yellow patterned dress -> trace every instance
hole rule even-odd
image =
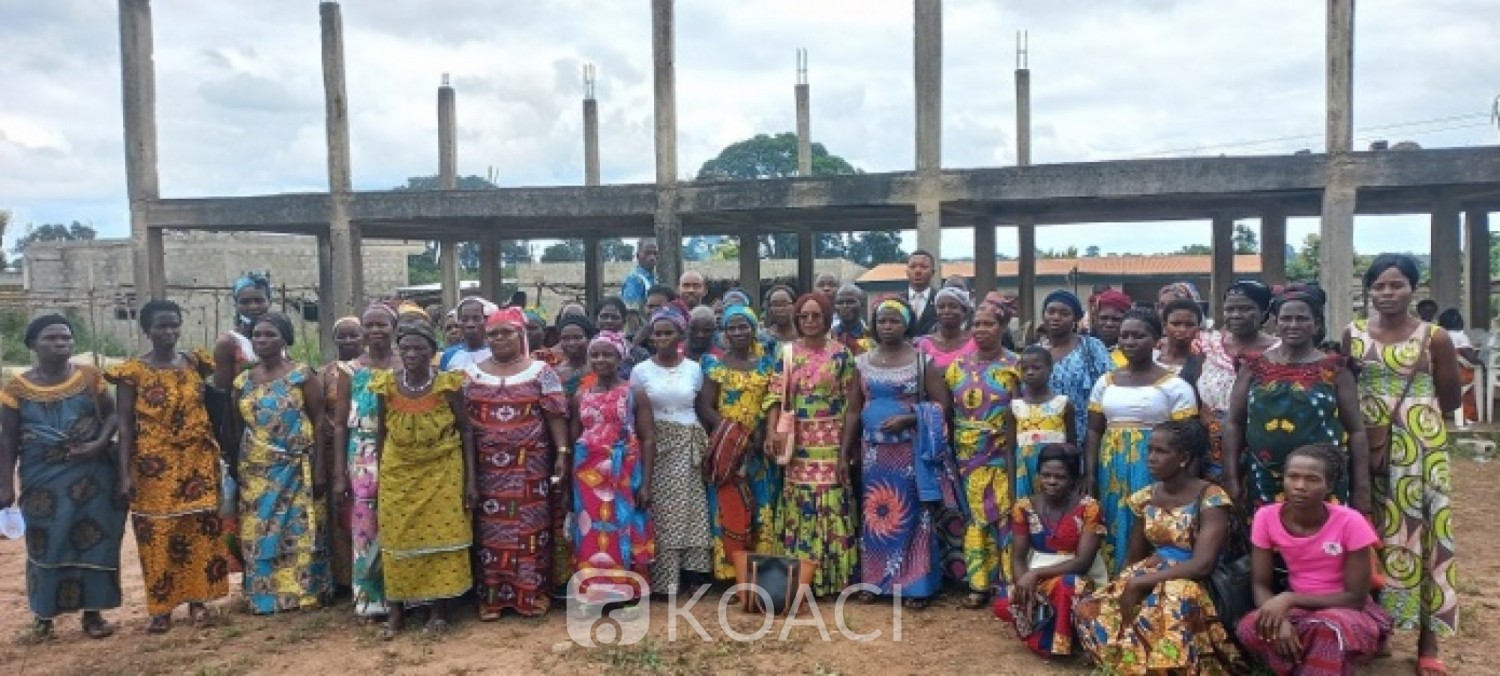
[[[1010,405],[1016,421],[1017,437],[1015,495],[1017,499],[1028,497],[1036,493],[1038,488],[1034,485],[1037,469],[1037,462],[1042,449],[1047,445],[1067,442],[1067,423],[1066,414],[1071,401],[1067,396],[1059,394],[1044,402],[1033,404],[1020,397],[1015,398]]]
[[[465,374],[457,370],[438,373],[429,392],[413,399],[400,392],[391,371],[378,370],[370,377],[369,390],[382,398],[385,433],[379,464],[380,499],[377,505],[386,599],[404,603],[418,603],[460,596],[473,585],[468,552],[472,542],[472,523],[463,503],[465,476],[462,440],[447,396],[462,389]]]
[[[1350,325],[1351,356],[1364,362],[1359,377],[1360,403],[1365,425],[1390,424],[1389,476],[1372,482],[1372,501],[1376,516],[1376,529],[1383,542],[1379,555],[1386,582],[1380,599],[1399,629],[1427,628],[1441,637],[1456,634],[1459,621],[1456,567],[1452,517],[1449,443],[1433,380],[1430,356],[1422,353],[1423,331],[1438,332],[1440,328],[1424,322],[1406,340],[1390,345],[1374,340],[1364,319]],[[1417,369],[1409,392],[1393,417],[1391,409],[1397,404],[1411,369]]]
[[[745,450],[741,480],[708,491],[711,533],[713,537],[712,563],[715,579],[731,581],[736,579],[731,553],[736,550],[750,549],[756,553],[774,554],[779,548],[779,522],[776,517],[778,501],[782,488],[782,469],[756,447]],[[759,430],[767,414],[764,402],[776,364],[772,356],[762,355],[755,358],[753,368],[745,370],[732,369],[719,357],[709,354],[704,357],[702,364],[705,378],[718,386],[716,409],[723,419],[733,421],[752,431]]]
[[[999,582],[1011,580],[1010,515],[1013,499],[1009,467],[1014,444],[1011,406],[1020,390],[1020,378],[1016,368],[1016,355],[1003,349],[998,359],[987,361],[974,352],[958,357],[945,369],[945,379],[953,398],[953,442],[966,502],[963,543],[964,568],[970,591],[987,592]]]
[[[134,408],[136,439],[130,469],[136,490],[131,520],[135,532],[145,585],[148,614],[164,615],[183,603],[204,603],[227,595],[229,565],[219,517],[220,454],[202,398],[204,381],[212,377],[214,366],[211,355],[200,349],[186,356],[184,368],[156,368],[137,357],[108,370],[104,375],[111,383],[129,385],[136,392]]]
[[[1202,508],[1230,508],[1230,501],[1223,489],[1211,484],[1198,502],[1174,508],[1159,507],[1152,502],[1153,485],[1132,494],[1127,501],[1129,509],[1144,522],[1144,534],[1155,551],[1141,561],[1127,567],[1103,589],[1079,601],[1074,610],[1079,642],[1107,674],[1137,675],[1169,670],[1208,675],[1238,673],[1242,665],[1239,654],[1220,620],[1205,587],[1197,580],[1173,579],[1160,583],[1141,601],[1133,622],[1126,626],[1119,603],[1127,582],[1136,577],[1165,570],[1191,558],[1196,521]]]

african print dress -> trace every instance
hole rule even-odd
[[[553,543],[550,501],[553,452],[544,414],[566,415],[567,405],[560,380],[549,366],[534,360],[522,373],[504,377],[494,376],[473,365],[467,369],[466,398],[469,418],[474,428],[479,505],[475,525],[479,608],[482,618],[497,617],[507,607],[527,616],[542,616],[550,607]]]
[[[779,549],[779,521],[775,514],[782,487],[782,468],[756,447],[745,450],[742,468],[729,482],[709,491],[708,498],[713,547],[713,572],[718,580],[734,580],[733,554],[738,551],[772,554]],[[774,356],[760,356],[753,369],[741,371],[732,368],[718,357],[709,354],[703,361],[704,377],[718,385],[717,410],[722,418],[736,423],[753,433],[762,427],[766,413],[764,402],[775,367]]]
[[[129,385],[136,393],[134,409],[136,436],[131,468],[136,495],[131,504],[133,529],[136,537],[145,585],[148,614],[155,616],[169,613],[182,603],[203,603],[227,596],[229,566],[219,518],[220,451],[212,431],[202,397],[204,383],[213,376],[213,358],[203,350],[184,356],[185,368],[154,368],[137,357],[107,371],[106,376],[112,383]]]
[[[370,376],[367,389],[371,394],[384,397],[385,436],[378,470],[381,499],[377,503],[384,590],[390,600],[409,604],[458,597],[473,586],[469,552],[473,536],[470,514],[464,505],[465,471],[462,439],[447,395],[462,390],[464,373],[453,371],[437,373],[427,394],[411,398],[398,389],[392,371],[379,369]]]
[[[350,588],[353,561],[352,538],[349,528],[349,503],[341,496],[329,491],[325,498],[325,512],[330,515],[328,522],[328,538],[329,564],[332,583],[337,589]],[[320,381],[324,388],[324,425],[331,431],[334,426],[334,419],[337,413],[334,403],[338,401],[338,385],[349,369],[347,363],[336,360],[324,366],[319,372]],[[319,443],[322,460],[330,468],[335,467],[334,436],[331,432],[322,436]]]
[[[346,509],[352,544],[351,584],[354,592],[356,614],[363,616],[377,616],[386,614],[384,583],[379,570],[370,570],[381,549],[380,531],[378,522],[379,460],[376,448],[378,397],[370,386],[379,373],[389,374],[390,370],[365,367],[349,362],[340,365],[349,383],[348,392],[350,399],[346,456],[348,483],[351,498]]]
[[[1251,383],[1247,399],[1247,418],[1244,427],[1243,464],[1248,470],[1248,498],[1253,509],[1283,500],[1283,470],[1287,456],[1298,447],[1314,444],[1342,445],[1346,434],[1339,417],[1335,380],[1345,358],[1336,354],[1329,354],[1315,362],[1300,364],[1279,364],[1259,354],[1247,354],[1242,361]],[[1330,498],[1339,504],[1348,504],[1350,487],[1345,470],[1342,481],[1330,491]]]
[[[1242,666],[1239,654],[1217,614],[1207,590],[1199,580],[1173,579],[1160,583],[1141,601],[1133,622],[1127,627],[1119,603],[1128,581],[1142,575],[1164,571],[1191,558],[1196,523],[1202,509],[1231,506],[1226,492],[1211,484],[1197,502],[1175,508],[1159,507],[1152,502],[1153,488],[1149,486],[1131,495],[1126,504],[1135,516],[1144,520],[1144,535],[1155,551],[1145,559],[1127,567],[1107,586],[1075,604],[1074,613],[1079,640],[1097,665],[1112,674],[1142,675],[1163,670],[1185,670],[1181,673],[1216,675],[1240,672]]]
[[[568,581],[573,573],[573,557],[571,549],[571,528],[568,518],[572,511],[566,491],[558,490],[552,492],[550,509],[552,517],[553,536],[553,550],[552,594],[555,599],[565,599]],[[555,369],[562,383],[565,399],[571,402],[586,378],[592,383],[592,372],[585,366],[581,368],[572,368],[565,359]]]
[[[1210,433],[1210,452],[1204,467],[1204,478],[1217,483],[1222,482],[1223,468],[1222,439],[1224,420],[1229,411],[1231,396],[1237,376],[1239,365],[1237,358],[1230,354],[1225,342],[1231,334],[1220,332],[1200,332],[1196,346],[1201,353],[1201,369],[1195,384],[1201,404],[1201,417]],[[1272,346],[1279,345],[1279,339]]]
[[[1080,443],[1087,438],[1088,422],[1084,413],[1088,408],[1092,390],[1105,374],[1113,371],[1115,367],[1104,344],[1096,338],[1080,335],[1076,339],[1074,349],[1062,358],[1055,361],[1048,387],[1052,392],[1067,396],[1075,412],[1075,434]],[[1045,338],[1040,344],[1044,348],[1049,346]]]
[[[1075,640],[1073,610],[1076,600],[1090,594],[1097,581],[1087,573],[1061,575],[1041,580],[1035,585],[1034,598],[1029,600],[1030,612],[1021,617],[1015,616],[1025,605],[1010,598],[1008,583],[1001,583],[1001,595],[996,604],[996,613],[1013,625],[1020,639],[1034,652],[1044,657],[1073,655]],[[1083,496],[1073,508],[1052,523],[1047,523],[1028,498],[1018,498],[1010,516],[1011,530],[1016,536],[1028,538],[1031,554],[1028,569],[1048,567],[1074,559],[1084,533],[1105,534],[1099,503],[1091,497]]]
[[[1372,505],[1376,514],[1376,529],[1384,544],[1379,552],[1386,581],[1380,599],[1400,629],[1428,628],[1439,636],[1450,636],[1457,632],[1459,614],[1452,516],[1449,442],[1433,379],[1430,354],[1422,354],[1423,332],[1437,332],[1440,328],[1424,322],[1405,340],[1392,345],[1378,342],[1368,332],[1366,320],[1358,320],[1349,327],[1351,355],[1363,361],[1359,379],[1361,410],[1366,425],[1391,424],[1389,447],[1389,476],[1372,481]],[[1409,392],[1397,411],[1393,411],[1412,369],[1417,369]]]
[[[1033,404],[1020,397],[1014,398],[1011,403],[1012,412],[1016,420],[1017,435],[1015,497],[1019,499],[1037,493],[1039,489],[1035,484],[1038,468],[1038,460],[1042,449],[1051,444],[1065,443],[1067,439],[1066,414],[1070,401],[1067,396],[1059,394],[1040,404]]]
[[[845,392],[854,371],[854,359],[842,345],[830,342],[817,349],[805,348],[800,342],[789,344],[791,371],[787,374],[783,359],[777,359],[776,374],[767,393],[766,408],[782,405],[782,400],[790,391],[789,414],[796,416],[794,452],[785,468],[785,488],[781,496],[780,514],[782,547],[785,555],[818,563],[812,593],[821,596],[840,594],[856,574],[857,553],[849,492],[839,483],[838,473],[843,417],[847,401]]]
[[[1128,552],[1129,536],[1137,512],[1127,502],[1131,495],[1151,485],[1153,480],[1146,464],[1147,447],[1154,425],[1169,420],[1181,420],[1197,416],[1196,396],[1191,386],[1176,376],[1168,374],[1149,386],[1121,386],[1114,383],[1114,374],[1108,374],[1097,383],[1089,401],[1089,411],[1102,413],[1106,426],[1099,445],[1095,478],[1105,521],[1109,534],[1102,551],[1109,570],[1117,573],[1124,565],[1124,558]]]
[[[706,490],[701,464],[709,441],[694,408],[697,393],[702,389],[703,373],[697,362],[684,358],[676,365],[667,369],[651,359],[636,366],[631,373],[631,385],[637,397],[645,396],[651,404],[656,436],[656,453],[652,468],[652,515],[655,521],[656,548],[651,577],[652,589],[659,593],[670,593],[679,587],[682,572],[710,573],[712,541],[709,530]]]
[[[236,377],[237,406],[245,425],[239,460],[240,491],[239,506],[245,593],[256,615],[319,606],[330,593],[331,582],[327,559],[324,502],[312,497],[313,454],[317,452],[315,427],[306,413],[302,386],[313,372],[300,365],[282,377],[263,383],[252,382],[249,370]]]
[[[914,345],[921,353],[930,357],[931,363],[935,368],[945,370],[954,362],[977,351],[977,346],[972,338],[968,339],[957,349],[950,351],[943,351],[931,336],[923,336],[916,339]]]
[[[0,391],[0,405],[16,411],[19,423],[18,471],[20,484],[18,504],[26,525],[25,538],[26,552],[25,585],[29,608],[38,619],[50,620],[64,613],[117,608],[121,603],[120,554],[126,511],[115,506],[114,496],[118,481],[116,458],[109,454],[86,459],[70,459],[69,447],[98,437],[101,426],[96,398],[105,392],[106,382],[94,368],[76,364],[71,375],[56,385],[37,385],[23,375],[13,376]]]
[[[920,361],[927,358],[919,352],[910,364],[892,367],[875,366],[870,352],[855,358],[865,399],[861,413],[863,490],[860,548],[860,582],[876,587],[885,595],[897,593],[910,598],[927,598],[938,591],[941,583],[940,552],[932,511],[920,498],[916,473],[915,426],[891,435],[880,428],[890,417],[913,414],[919,391]]]
[[[1015,439],[1007,438],[1007,424],[1013,422],[1011,407],[1020,390],[1019,374],[1016,370],[1016,355],[1003,350],[999,359],[987,362],[974,353],[956,359],[946,370],[945,379],[953,398],[953,446],[959,468],[966,505],[962,548],[968,585],[971,591],[982,592],[990,590],[998,581],[1010,579],[1010,512],[1012,496],[1010,465]]]
[[[581,433],[575,444],[572,473],[573,526],[571,535],[574,572],[593,571],[577,585],[580,593],[589,594],[591,586],[602,582],[621,592],[622,600],[637,598],[641,592],[623,572],[648,579],[655,548],[653,524],[648,511],[637,504],[636,497],[644,486],[644,466],[634,423],[635,409],[634,396],[629,383],[620,383],[606,392],[581,391],[577,396]]]

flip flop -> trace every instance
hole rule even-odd
[[[1418,676],[1425,676],[1430,673],[1447,674],[1449,673],[1446,666],[1440,658],[1432,656],[1426,657],[1419,657],[1417,661],[1416,672]]]
[[[171,617],[167,614],[152,616],[146,630],[147,634],[164,634],[171,630]]]

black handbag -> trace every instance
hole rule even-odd
[[[1228,636],[1235,638],[1238,621],[1255,610],[1252,580],[1251,557],[1248,553],[1221,555],[1209,576],[1202,581],[1214,607],[1216,620],[1223,624]],[[1201,527],[1202,500],[1211,484],[1206,484],[1197,497],[1194,516],[1194,536]],[[1238,520],[1231,517],[1230,522]],[[1232,527],[1230,537],[1234,536]]]

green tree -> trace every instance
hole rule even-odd
[[[583,241],[579,239],[566,239],[548,246],[541,255],[541,262],[580,262],[584,260],[585,254]]]
[[[1243,223],[1235,223],[1234,228],[1233,241],[1236,254],[1255,254],[1259,253],[1259,249],[1258,236],[1255,230]]]
[[[1181,255],[1212,255],[1212,247],[1201,243],[1195,243],[1182,246],[1175,253]]]
[[[1063,249],[1043,249],[1037,248],[1035,257],[1043,259],[1071,259],[1079,257],[1079,249],[1075,246],[1069,246]]]
[[[32,243],[40,241],[66,241],[89,240],[95,239],[97,233],[91,226],[83,224],[75,220],[69,225],[58,224],[28,225],[26,233],[14,245],[12,251],[16,256],[24,256],[25,249]],[[0,235],[3,235],[3,228],[0,228]]]
[[[11,218],[11,212],[7,210],[0,210],[0,240],[3,240],[4,235],[8,228],[9,222]],[[4,254],[3,250],[0,250],[0,268],[8,267],[8,262]]]
[[[849,236],[848,258],[861,266],[869,268],[880,264],[902,262],[909,256],[903,248],[900,233],[891,231],[866,231]]]
[[[626,243],[620,238],[607,238],[600,241],[600,256],[606,262],[628,262],[634,260],[634,246]]]
[[[1294,256],[1286,263],[1286,277],[1288,281],[1305,282],[1312,282],[1318,280],[1320,269],[1320,236],[1315,233],[1311,233],[1306,236],[1301,247],[1296,250]]]
[[[1084,256],[1090,258],[1098,258],[1101,254],[1101,248],[1096,245],[1091,245],[1085,248]]]

